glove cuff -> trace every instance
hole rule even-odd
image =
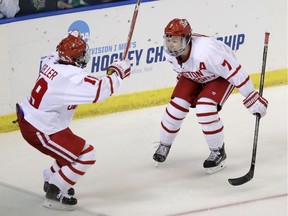
[[[123,78],[123,76],[122,78],[121,73],[118,68],[112,65],[108,67],[107,72],[111,73],[112,74],[115,72],[122,80]]]
[[[251,92],[243,101],[243,103],[246,108],[250,108],[260,97],[259,93],[255,91]]]

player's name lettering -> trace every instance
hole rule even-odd
[[[41,74],[45,75],[48,79],[53,80],[58,74],[58,72],[53,69],[46,64],[45,64],[40,71],[40,75]]]
[[[199,83],[204,83],[208,81],[215,80],[213,79],[217,78],[215,74],[214,74],[210,76],[205,75],[200,71],[202,70],[199,70],[195,72],[182,72],[182,75],[187,78]]]

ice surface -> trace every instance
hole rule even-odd
[[[207,175],[202,167],[203,162],[209,154],[208,148],[196,119],[194,110],[190,110],[174,143],[166,161],[157,168],[152,158],[159,135],[160,121],[164,112],[165,106],[154,107],[72,121],[71,129],[78,135],[86,139],[88,143],[93,144],[97,152],[97,162],[75,186],[76,194],[79,202],[75,212],[61,212],[41,207],[44,200],[42,170],[53,164],[53,159],[43,155],[26,143],[18,131],[0,134],[0,216],[62,215],[77,216],[103,215],[110,216],[178,216],[182,215],[217,216],[272,216],[287,216],[287,85],[264,89],[264,96],[269,102],[269,108],[266,116],[261,120],[260,125],[255,174],[253,179],[245,185],[235,187],[229,184],[227,179],[242,176],[248,172],[250,165],[252,150],[255,121],[255,117],[250,114],[242,104],[243,97],[237,93],[231,95],[220,114],[225,126],[225,138],[227,158],[225,169],[212,175]]]

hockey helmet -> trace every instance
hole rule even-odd
[[[56,48],[56,52],[57,50],[61,62],[65,64],[69,64],[74,65],[80,67],[85,67],[89,61],[90,60],[89,47],[87,43],[83,40],[78,30],[73,30],[69,35],[60,42]]]
[[[165,28],[164,33],[164,49],[168,54],[176,57],[182,54],[189,43],[191,39],[192,31],[191,27],[189,23],[186,19],[182,19],[176,18],[172,20],[171,20]],[[174,49],[169,48],[169,46],[167,43],[167,39],[171,38],[173,37],[181,37],[181,47],[177,48],[179,49],[174,48]]]

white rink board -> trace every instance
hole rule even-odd
[[[125,83],[122,88],[117,94],[125,94],[174,86],[175,75],[169,66],[164,62],[162,44],[163,29],[170,20],[176,17],[188,19],[195,32],[221,38],[236,51],[240,63],[246,68],[248,73],[260,72],[261,68],[264,32],[267,31],[271,32],[267,70],[287,68],[287,23],[285,16],[287,17],[287,2],[283,0],[276,1],[268,0],[243,1],[229,0],[210,1],[186,0],[161,0],[153,2],[141,3],[129,56],[133,65],[133,75]],[[74,22],[81,21],[80,30],[88,41],[92,55],[92,59],[86,70],[97,76],[103,76],[105,67],[114,59],[120,57],[126,42],[134,5],[126,5],[122,6],[74,13],[22,21],[0,25],[0,33],[1,37],[0,44],[0,57],[1,61],[0,68],[0,95],[1,99],[0,106],[0,116],[14,112],[14,106],[17,101],[21,101],[29,93],[38,73],[41,58],[53,51],[61,39],[66,36],[70,28],[75,27]]]

